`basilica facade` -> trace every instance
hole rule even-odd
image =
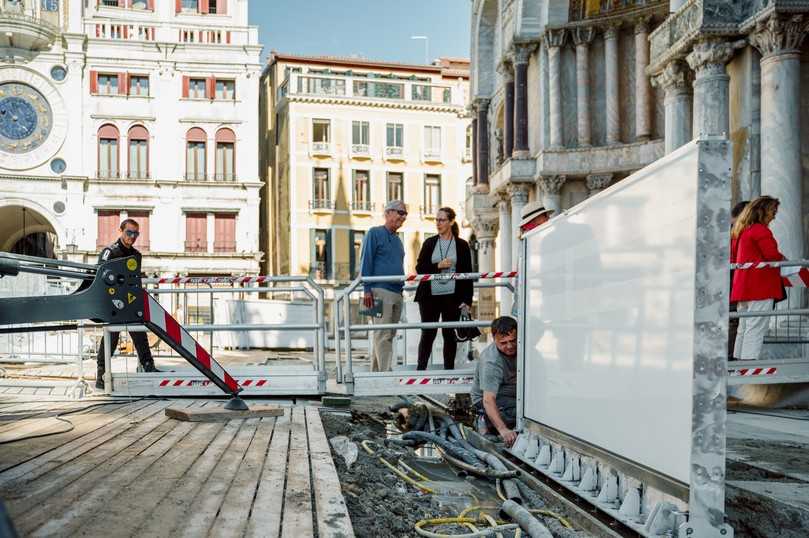
[[[785,255],[793,259],[805,257],[809,202],[809,92],[800,89],[809,85],[809,56],[804,38],[809,28],[809,1],[725,0],[656,1],[650,0],[475,0],[472,13],[472,44],[471,105],[474,115],[474,180],[467,197],[467,216],[478,240],[480,271],[511,269],[517,262],[519,211],[534,198],[559,211],[569,208],[699,136],[725,136],[733,142],[732,185],[734,202],[766,193],[781,199],[781,208],[773,229]]]

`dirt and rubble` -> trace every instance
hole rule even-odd
[[[483,479],[466,476],[427,451],[395,448],[384,448],[384,440],[399,433],[393,425],[395,416],[388,409],[390,405],[402,401],[397,398],[355,398],[350,409],[321,409],[321,415],[327,437],[333,439],[344,436],[357,445],[356,460],[349,467],[341,454],[332,446],[333,457],[356,536],[362,537],[416,537],[415,524],[424,519],[454,517],[470,506],[483,506],[488,513],[496,517],[500,504],[494,485]],[[431,478],[426,483],[436,491],[432,494],[423,492],[397,476],[377,458],[381,455],[396,466],[398,459],[405,460],[408,465]],[[584,532],[567,529],[553,517],[545,517],[543,521],[556,538],[582,538],[590,535]],[[469,529],[465,527],[446,525],[432,531],[450,534],[468,533]],[[369,441],[368,445],[380,451],[371,456],[362,448],[362,441]],[[512,532],[504,532],[502,536],[513,536]]]

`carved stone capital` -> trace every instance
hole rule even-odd
[[[690,71],[685,63],[679,60],[674,60],[667,65],[661,74],[651,80],[654,87],[660,88],[667,92],[672,91],[687,91],[691,86],[691,80],[692,76]]]
[[[567,35],[567,29],[550,29],[546,31],[545,38],[546,45],[550,48],[557,48],[564,47],[566,43]]]
[[[528,200],[528,187],[524,185],[520,184],[510,184],[507,188],[507,193],[510,199],[512,206],[517,205],[525,205]]]
[[[758,23],[755,32],[750,35],[751,44],[757,48],[764,58],[781,54],[798,53],[807,31],[807,24],[802,15],[786,15],[774,13],[765,20]]]
[[[650,15],[641,15],[634,20],[634,32],[636,35],[641,34],[649,34],[653,17]]]
[[[706,40],[700,42],[695,45],[692,51],[686,58],[688,64],[698,75],[705,74],[725,74],[725,65],[731,60],[737,50],[746,46],[746,40],[740,40],[733,42],[718,40]]]
[[[591,26],[585,27],[577,27],[571,31],[573,41],[576,46],[588,45],[591,44],[595,36],[595,28]]]
[[[613,178],[613,174],[591,174],[586,177],[586,187],[591,193],[602,190],[609,186]]]
[[[530,57],[536,48],[534,44],[519,43],[514,45],[514,49],[512,55],[513,60],[514,64],[524,64],[528,63]]]
[[[510,196],[507,190],[500,190],[494,194],[495,200],[495,206],[502,210],[508,211],[510,200]]]
[[[555,195],[559,194],[566,180],[566,175],[555,175],[551,176],[541,176],[536,180],[545,194]]]
[[[492,211],[490,212],[484,212],[474,215],[470,221],[472,227],[479,242],[480,241],[492,241],[496,238],[499,228],[499,216],[497,212]]]
[[[510,58],[505,58],[498,64],[497,69],[498,73],[507,81],[512,81],[514,77],[514,68]]]
[[[605,40],[617,39],[618,36],[623,23],[623,22],[619,20],[617,21],[611,21],[605,24],[602,28],[603,28],[604,36]]]
[[[476,97],[470,105],[470,109],[475,113],[483,112],[485,113],[488,109],[490,102],[489,98],[480,97]]]

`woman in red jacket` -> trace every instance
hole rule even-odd
[[[731,263],[741,263],[784,260],[769,225],[775,217],[779,206],[779,200],[769,196],[761,196],[750,202],[733,225],[731,236]],[[760,312],[772,310],[775,302],[784,299],[780,268],[744,269],[734,271],[731,295],[731,302],[737,302],[737,312]],[[765,333],[769,325],[769,317],[741,317],[733,353],[734,358],[743,360],[758,359],[762,348]]]

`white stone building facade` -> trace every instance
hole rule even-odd
[[[136,244],[144,253],[144,271],[156,274],[257,274],[262,255],[259,249],[258,86],[261,67],[257,28],[248,25],[248,0],[1,0],[0,5],[0,213],[0,251],[62,257],[76,261],[94,261],[100,248],[114,240],[120,220],[129,216],[141,222],[141,236]]]
[[[474,0],[472,16],[472,106],[475,113],[475,186],[467,201],[467,213],[480,242],[480,270],[511,268],[517,262],[517,227],[520,210],[529,199],[541,199],[547,207],[564,210],[701,135],[725,135],[734,143],[733,202],[767,194],[779,197],[782,205],[773,229],[784,254],[793,259],[806,257],[809,207],[809,101],[806,35],[809,21],[809,1],[784,2],[711,0],[668,1],[530,0]]]

